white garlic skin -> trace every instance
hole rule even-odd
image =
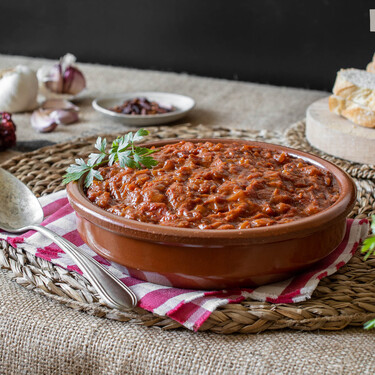
[[[13,113],[29,111],[37,107],[38,81],[35,71],[24,65],[19,65],[14,68],[0,72],[0,111],[3,111]]]

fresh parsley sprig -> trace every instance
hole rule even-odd
[[[70,165],[65,172],[63,183],[65,184],[79,179],[87,172],[84,184],[88,188],[93,182],[93,179],[102,180],[102,176],[96,168],[105,164],[112,165],[118,161],[120,168],[129,167],[135,169],[150,168],[157,165],[157,161],[150,155],[158,150],[154,149],[150,149],[143,147],[136,147],[135,143],[143,139],[143,137],[149,134],[149,130],[141,129],[134,134],[130,132],[124,136],[118,138],[113,141],[107,153],[107,140],[100,137],[96,139],[95,147],[100,153],[90,153],[87,163],[81,158],[75,160],[75,164]]]
[[[374,236],[368,238],[364,240],[361,250],[362,253],[366,253],[366,254],[364,258],[366,261],[371,254],[375,255],[375,215],[372,215],[372,219],[371,230],[374,235]]]
[[[368,238],[364,240],[361,250],[362,253],[366,253],[367,254],[363,257],[366,261],[371,255],[375,255],[375,219],[375,215],[372,215],[372,220],[371,229],[372,233],[374,236]],[[367,329],[371,329],[375,328],[375,319],[372,319],[364,324],[364,328]]]

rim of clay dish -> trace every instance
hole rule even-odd
[[[67,187],[68,198],[74,210],[83,218],[109,231],[133,238],[162,243],[167,242],[186,244],[198,244],[205,243],[212,246],[220,246],[244,243],[267,243],[306,236],[345,218],[350,212],[354,206],[356,198],[356,188],[354,182],[348,174],[333,164],[314,155],[287,147],[263,142],[228,139],[203,138],[205,139],[171,139],[145,143],[141,146],[154,146],[158,147],[183,141],[192,142],[232,143],[233,142],[252,145],[275,151],[283,151],[292,156],[300,158],[332,173],[339,185],[340,193],[338,200],[331,206],[316,214],[287,223],[263,227],[243,229],[227,229],[229,230],[181,228],[148,223],[124,218],[108,212],[92,203],[84,194],[83,183],[84,175],[79,181],[69,183]]]

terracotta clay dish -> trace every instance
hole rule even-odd
[[[83,178],[67,186],[68,198],[77,216],[77,229],[85,243],[97,253],[105,258],[127,267],[129,274],[137,278],[160,284],[184,288],[203,289],[214,289],[246,287],[261,285],[285,279],[305,269],[330,254],[341,242],[345,233],[347,216],[355,205],[356,189],[353,181],[347,174],[333,164],[313,155],[282,146],[258,142],[227,139],[193,139],[188,141],[193,143],[206,142],[226,144],[235,142],[241,145],[248,145],[280,154],[284,153],[294,158],[298,158],[332,175],[337,187],[337,198],[333,204],[319,212],[296,220],[280,224],[242,229],[209,229],[187,228],[156,224],[124,218],[100,208],[88,199],[83,188]],[[152,144],[156,147],[177,143],[177,139],[143,144],[149,148]]]

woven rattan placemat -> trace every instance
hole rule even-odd
[[[349,263],[332,276],[322,279],[310,300],[294,304],[275,304],[246,300],[240,303],[222,306],[213,313],[200,329],[200,331],[210,330],[219,333],[227,334],[236,332],[245,333],[256,333],[266,330],[288,328],[302,330],[338,330],[350,325],[361,325],[366,321],[375,317],[375,258],[371,258],[364,262],[362,256],[357,253]],[[179,328],[179,324],[168,318],[158,316],[138,308],[131,312],[120,312],[98,303],[97,295],[89,283],[77,273],[68,271],[23,251],[14,249],[3,240],[0,244],[0,267],[9,270],[12,278],[18,283],[29,289],[46,295],[68,306],[96,316],[142,324],[146,326],[157,326],[167,329]],[[300,122],[290,127],[285,134],[267,131],[239,130],[199,126],[194,128],[187,124],[171,126],[150,127],[150,138],[157,139],[174,138],[219,137],[239,138],[277,143],[287,145],[317,154],[337,164],[354,177],[358,188],[358,202],[350,216],[362,218],[375,213],[375,171],[374,166],[354,164],[323,154],[311,148],[304,137],[304,123]],[[15,157],[1,165],[28,185],[36,195],[43,195],[63,189],[61,181],[66,168],[77,157],[86,157],[92,150],[92,145],[96,137],[90,137],[72,142],[55,145]],[[107,135],[109,141],[115,135]]]

